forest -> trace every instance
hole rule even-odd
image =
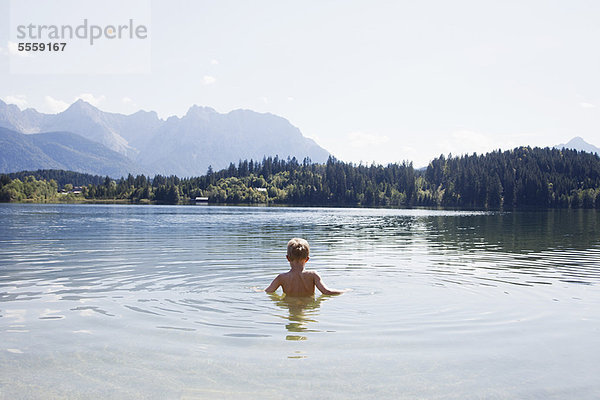
[[[600,157],[595,154],[566,149],[520,147],[506,151],[495,151],[484,155],[440,156],[430,162],[425,170],[415,170],[410,162],[394,163],[383,166],[375,164],[367,165],[342,162],[331,156],[325,164],[316,164],[307,159],[300,162],[294,158],[265,157],[262,161],[242,160],[222,170],[214,171],[210,166],[204,175],[193,177],[130,175],[116,179],[68,171],[50,170],[27,171],[0,175],[0,202],[107,202],[173,204],[190,204],[197,197],[208,197],[209,203],[250,204],[270,204],[361,207],[414,207],[418,206],[478,209],[491,209],[533,207],[544,208],[600,208]]]

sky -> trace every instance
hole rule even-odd
[[[241,108],[283,116],[340,160],[369,163],[411,161],[419,168],[441,154],[481,153],[523,145],[552,146],[579,136],[600,147],[600,1],[349,1],[264,1],[207,1],[147,0],[121,1],[122,6],[106,7],[107,2],[83,0],[84,10],[64,2],[0,0],[0,97],[6,102],[48,113],[60,112],[79,97],[106,111],[130,114],[140,109],[156,111],[162,118],[184,115],[191,105],[209,106],[222,113]],[[22,19],[23,9],[31,9],[31,20],[40,21],[95,19],[103,10],[124,20],[135,18],[149,22],[148,40],[135,42],[136,48],[117,52],[101,43],[92,49],[108,64],[95,62],[76,72],[66,64],[57,70],[38,62],[34,65],[47,73],[28,73],[19,67],[12,26],[17,8]],[[108,66],[136,64],[141,68],[115,72]]]

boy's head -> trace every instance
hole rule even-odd
[[[309,250],[310,248],[308,243],[305,239],[297,238],[293,238],[288,242],[287,247],[287,257],[289,261],[306,260],[309,258]]]

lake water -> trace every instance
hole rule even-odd
[[[511,212],[471,212],[420,210],[183,206],[48,205],[0,205],[0,398],[169,398],[200,399],[361,398],[408,398],[591,399],[600,397],[600,215],[595,210]],[[354,289],[340,296],[317,296],[313,299],[287,299],[262,292],[278,272],[286,271],[285,245],[294,236],[307,238],[312,246],[308,267],[318,270],[328,287]]]

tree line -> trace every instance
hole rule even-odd
[[[389,207],[411,207],[416,206],[488,209],[523,207],[600,208],[600,156],[593,154],[566,149],[520,147],[510,151],[496,151],[483,155],[441,156],[433,160],[425,170],[415,170],[410,162],[364,165],[344,162],[331,157],[323,164],[312,163],[308,158],[301,162],[294,158],[265,157],[262,161],[244,160],[218,171],[209,167],[206,174],[196,177],[130,175],[116,179],[66,171],[46,170],[5,175],[0,178],[0,201],[33,201],[44,202],[85,200],[118,201],[137,203],[181,204],[197,197],[208,197],[210,203],[265,203],[299,205]],[[57,194],[58,190],[64,190],[67,184],[69,189],[67,193]],[[81,187],[77,194],[73,193],[72,187]]]

